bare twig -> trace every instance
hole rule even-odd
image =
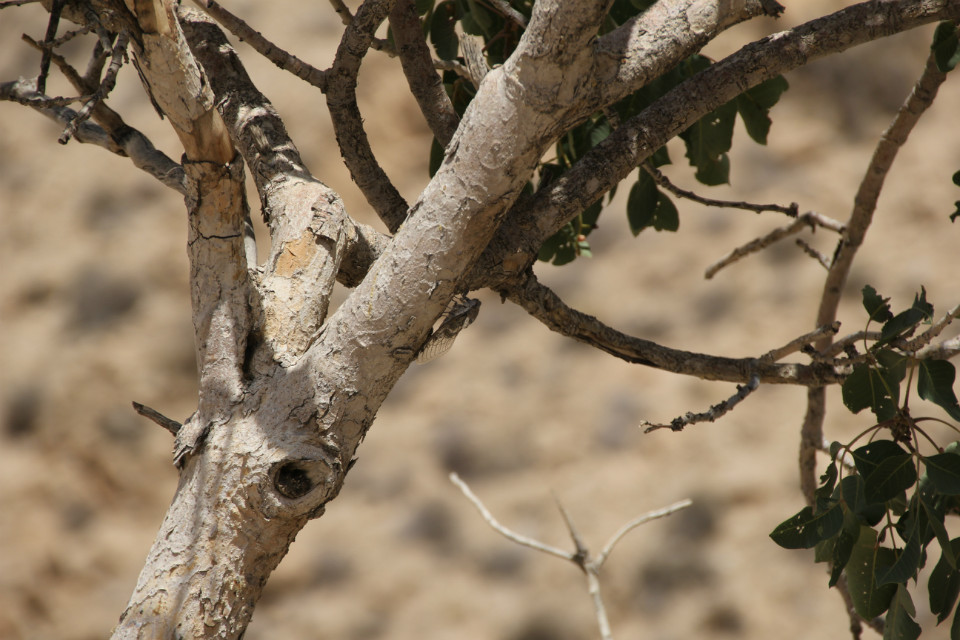
[[[817,352],[821,358],[828,358],[836,355],[844,351],[850,346],[862,341],[867,340],[875,341],[880,339],[881,334],[877,331],[863,331],[861,330],[847,336],[831,344],[826,348]]]
[[[472,503],[487,523],[496,531],[508,539],[518,544],[570,561],[574,560],[575,554],[567,552],[522,535],[511,530],[499,523],[478,497],[474,494],[466,483],[455,473],[450,473],[449,478]]]
[[[611,537],[600,553],[594,561],[598,568],[602,566],[616,545],[624,536],[635,528],[650,521],[668,516],[676,512],[692,505],[691,499],[684,499],[661,509],[648,512],[637,517],[627,523]]]
[[[528,272],[520,278],[498,288],[499,293],[521,307],[552,330],[594,347],[628,362],[654,367],[664,370],[709,380],[721,380],[745,383],[756,375],[761,383],[810,385],[815,386],[833,384],[842,379],[842,375],[831,366],[819,363],[808,365],[788,363],[762,362],[756,358],[734,359],[672,349],[650,341],[627,335],[604,324],[596,318],[571,308],[551,290],[540,283],[532,272]]]
[[[256,51],[279,67],[323,91],[326,91],[327,79],[326,72],[315,67],[294,55],[289,53],[266,38],[259,32],[250,27],[247,23],[223,7],[214,0],[194,0],[194,3],[202,8],[225,28],[241,40],[247,43]]]
[[[830,268],[830,258],[813,247],[804,240],[798,237],[795,241],[796,245],[802,249],[804,253],[815,260],[828,271]]]
[[[487,523],[496,531],[510,540],[527,547],[570,561],[584,572],[587,580],[588,590],[594,609],[602,640],[612,640],[612,633],[600,591],[599,572],[617,543],[628,533],[642,524],[671,514],[692,504],[691,500],[684,500],[673,504],[663,509],[649,512],[631,520],[622,527],[612,536],[598,556],[594,558],[577,530],[570,515],[559,500],[554,497],[575,547],[575,553],[569,553],[512,531],[499,523],[482,502],[456,473],[451,473],[449,478],[473,504]]]
[[[920,350],[915,356],[919,359],[949,359],[954,357],[960,353],[960,335],[935,345],[930,345]]]
[[[129,157],[137,168],[145,171],[167,186],[182,194],[186,194],[186,188],[184,174],[182,167],[156,148],[147,137],[137,130],[124,124],[120,130],[112,132],[100,126],[85,121],[75,130],[74,139],[82,143],[96,145],[118,155]],[[48,106],[43,102],[45,97],[36,93],[35,86],[26,81],[17,81],[0,84],[0,100],[9,100],[29,105],[42,114],[61,125],[66,125],[76,118],[77,112],[69,108],[60,106]]]
[[[960,303],[951,309],[939,320],[918,336],[903,343],[900,347],[907,352],[917,352],[935,339],[960,313]]]
[[[154,409],[137,402],[132,402],[133,408],[138,414],[151,420],[168,431],[173,435],[176,436],[182,426],[182,423],[167,417]]]
[[[772,350],[761,356],[759,360],[763,362],[774,362],[779,360],[786,356],[796,352],[820,338],[826,335],[835,335],[839,330],[841,322],[837,321],[829,325],[821,326],[813,331],[798,337],[792,340],[783,346]]]
[[[882,135],[856,195],[852,212],[826,278],[816,319],[816,327],[830,324],[835,320],[840,300],[852,263],[870,225],[885,178],[900,148],[919,119],[932,102],[940,85],[946,77],[937,67],[933,52],[928,58],[922,75],[890,125]],[[809,388],[807,408],[801,430],[801,447],[799,459],[801,488],[808,503],[812,505],[818,484],[816,462],[816,452],[823,438],[823,425],[825,414],[825,390],[821,388]],[[813,347],[822,354],[830,346],[831,336],[824,336]]]
[[[500,14],[510,19],[522,28],[526,28],[527,24],[527,20],[525,16],[514,8],[505,0],[487,0]]]
[[[43,42],[50,43],[55,39],[58,28],[61,15],[65,0],[53,0],[50,11],[50,15],[45,36]],[[46,83],[49,70],[51,49],[50,46],[43,48],[42,52],[40,70],[37,80],[37,91],[42,94],[46,92]]]
[[[687,412],[684,416],[675,418],[668,424],[657,424],[641,421],[640,426],[644,427],[644,433],[649,433],[656,430],[668,428],[674,431],[682,431],[685,426],[702,422],[713,422],[731,410],[755,390],[759,387],[759,379],[755,374],[746,385],[737,385],[737,392],[726,400],[710,407],[707,411],[700,413]]]
[[[443,71],[452,71],[466,80],[472,81],[468,69],[461,63],[455,60],[449,60],[433,59],[434,68]]]
[[[19,6],[38,2],[41,0],[6,0],[0,3],[0,10],[10,7]]]
[[[96,106],[105,99],[116,83],[116,77],[122,64],[129,38],[127,32],[121,32],[118,36],[111,52],[111,62],[97,90],[78,112],[75,118],[66,127],[57,141],[61,144],[66,144],[76,131],[77,127],[90,116]]]
[[[752,211],[758,214],[767,211],[773,211],[783,213],[793,218],[798,218],[798,203],[793,203],[787,207],[776,204],[757,204],[740,201],[731,201],[708,198],[699,195],[694,192],[683,189],[675,185],[660,171],[649,162],[643,163],[642,167],[653,179],[659,185],[679,197],[685,198],[704,205],[723,208],[734,208]]]
[[[775,229],[769,233],[746,244],[736,248],[723,258],[712,265],[705,271],[705,278],[710,279],[720,270],[744,257],[757,252],[786,237],[800,232],[808,227],[814,230],[819,226],[839,233],[843,233],[843,224],[815,212],[808,212],[799,216],[789,225]]]

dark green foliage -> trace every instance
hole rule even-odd
[[[960,38],[958,38],[958,31],[956,25],[950,21],[944,21],[939,24],[936,30],[931,48],[934,53],[935,60],[940,71],[946,73],[954,69],[960,60]]]
[[[830,586],[845,572],[856,612],[867,619],[886,613],[884,638],[916,639],[921,631],[907,586],[917,580],[926,562],[929,545],[935,542],[942,554],[928,581],[929,606],[940,622],[953,615],[951,637],[960,640],[960,624],[954,608],[960,591],[960,539],[950,540],[945,518],[960,511],[960,443],[952,443],[927,456],[920,449],[920,443],[930,439],[918,424],[931,418],[911,416],[908,390],[900,387],[916,380],[916,395],[940,406],[955,420],[960,420],[960,408],[953,387],[956,375],[953,364],[942,360],[916,360],[909,341],[920,325],[932,318],[934,311],[922,287],[910,307],[894,315],[889,301],[868,285],[863,288],[863,305],[868,317],[867,324],[882,323],[878,340],[863,345],[867,353],[842,384],[844,403],[854,414],[870,407],[878,422],[849,444],[833,443],[830,448],[831,462],[816,493],[816,508],[806,508],[777,527],[770,537],[785,548],[808,548],[816,544],[816,562],[830,562]],[[854,443],[869,433],[871,441],[854,449]],[[878,437],[886,429],[891,438]]]

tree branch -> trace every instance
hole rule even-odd
[[[711,279],[717,272],[744,257],[760,251],[780,240],[790,235],[798,233],[808,227],[814,230],[819,226],[843,234],[844,228],[842,224],[823,215],[813,212],[808,212],[801,215],[789,225],[775,229],[767,234],[733,250],[723,258],[707,268],[704,275],[705,279]]]
[[[250,27],[247,23],[227,10],[214,0],[193,0],[195,4],[201,7],[212,17],[238,38],[248,44],[257,52],[272,62],[281,69],[290,73],[325,92],[327,82],[326,72],[317,68],[289,53],[266,38],[259,32]]]
[[[679,85],[657,100],[640,114],[624,122],[609,137],[578,160],[571,169],[519,205],[501,228],[469,279],[470,287],[497,286],[532,265],[543,242],[598,199],[667,142],[706,114],[760,83],[825,55],[842,51],[859,44],[940,20],[960,18],[960,6],[950,0],[888,0],[861,3],[750,44]],[[683,48],[667,61],[651,58],[651,79],[696,50]]]
[[[118,155],[129,157],[136,167],[144,171],[168,187],[186,195],[186,184],[183,168],[163,153],[154,147],[150,140],[137,130],[127,126],[119,131],[111,132],[97,125],[84,121],[75,131],[74,138],[81,143],[92,144]],[[42,102],[34,104],[35,100],[43,100],[47,97],[36,92],[33,83],[22,80],[0,84],[0,100],[24,101],[40,113],[64,127],[76,118],[76,111],[67,107],[49,106],[42,106]]]
[[[793,203],[788,207],[775,204],[757,204],[740,201],[731,201],[708,198],[699,195],[694,192],[682,189],[675,185],[648,160],[641,165],[642,169],[648,173],[658,185],[665,188],[676,196],[688,199],[703,205],[721,208],[736,208],[761,213],[767,211],[776,211],[796,219],[798,215],[798,203]]]
[[[854,201],[854,207],[826,278],[816,319],[817,326],[833,323],[835,319],[843,289],[855,256],[870,225],[885,178],[891,167],[898,151],[925,110],[930,106],[945,75],[937,69],[935,58],[931,51],[921,77],[878,143]],[[825,413],[825,389],[815,387],[808,390],[808,403],[801,429],[801,443],[799,460],[801,488],[808,503],[813,504],[818,482],[816,463],[816,450],[823,438],[823,424]],[[825,335],[813,347],[821,352],[829,348],[831,337]],[[960,7],[954,4],[953,13],[960,13]]]
[[[759,387],[759,378],[755,374],[746,385],[737,385],[737,390],[735,394],[723,401],[709,407],[707,411],[699,413],[688,412],[684,415],[673,420],[668,424],[655,424],[642,420],[639,426],[644,427],[644,434],[661,429],[670,429],[675,432],[682,431],[685,426],[702,422],[714,422],[732,409]]]
[[[570,308],[551,290],[538,282],[533,274],[529,273],[526,278],[516,283],[503,286],[499,290],[505,297],[521,307],[552,330],[594,347],[628,362],[650,366],[674,373],[690,375],[707,380],[720,380],[747,383],[755,376],[763,383],[815,386],[836,383],[843,377],[834,367],[815,363],[811,365],[780,364],[755,358],[736,359],[676,350],[618,332],[593,317]]]
[[[390,14],[390,23],[401,64],[409,86],[429,127],[440,145],[446,147],[459,125],[459,119],[445,90],[441,78],[434,68],[430,50],[426,42],[419,18],[416,12],[413,0],[397,0]]]
[[[362,59],[370,45],[375,31],[387,16],[394,0],[365,0],[346,28],[328,77],[327,102],[337,140],[344,162],[364,196],[390,231],[395,232],[407,215],[408,205],[378,163],[370,147],[356,100],[357,76]]]

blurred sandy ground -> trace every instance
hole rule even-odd
[[[569,546],[551,492],[562,500],[595,550],[629,517],[690,496],[694,508],[637,530],[617,548],[602,577],[614,634],[622,638],[846,638],[847,616],[810,553],[782,551],[767,539],[769,530],[801,507],[795,463],[804,392],[795,388],[763,388],[722,422],[643,436],[635,426],[641,420],[665,422],[689,410],[701,410],[732,393],[734,385],[702,382],[629,365],[552,334],[517,309],[485,294],[480,319],[439,362],[412,368],[386,402],[341,496],[322,519],[308,525],[269,584],[246,638],[502,638],[506,640],[575,640],[598,637],[583,579],[574,567],[510,544],[489,529],[445,476],[457,469],[505,525],[555,545]],[[0,328],[0,639],[105,638],[124,606],[176,483],[168,434],[132,413],[131,399],[183,419],[195,405],[195,366],[192,346],[182,201],[127,162],[96,148],[55,143],[60,129],[23,107],[5,102],[0,105]],[[824,271],[788,241],[705,282],[702,270],[732,248],[785,222],[775,215],[712,210],[680,201],[681,232],[629,237],[623,207],[624,187],[592,238],[596,257],[561,269],[541,264],[537,272],[573,305],[629,332],[679,348],[738,356],[757,355],[811,329]],[[874,143],[923,67],[932,27],[822,61],[788,77],[793,87],[775,111],[769,149],[751,144],[738,124],[731,187],[714,189],[709,196],[790,203],[844,220]],[[858,291],[867,281],[902,308],[924,284],[939,313],[960,300],[957,261],[960,228],[946,219],[959,195],[949,178],[960,166],[956,120],[960,91],[953,77],[902,151],[851,279],[841,315],[846,331],[863,327]],[[429,136],[413,103],[404,95],[398,62],[371,52],[361,75],[361,106],[377,156],[410,201],[425,184]],[[252,76],[281,112],[313,172],[342,193],[352,214],[368,222],[371,217],[341,164],[321,96],[241,47]],[[330,63],[341,26],[328,5],[244,0],[229,5],[264,33],[320,67]],[[30,6],[0,13],[0,79],[35,75],[39,56],[16,40],[23,30],[41,38],[47,22]],[[143,99],[136,73],[126,65],[110,104],[176,158],[174,136]],[[738,41],[796,24],[834,2],[791,2],[785,19],[740,26],[707,52],[718,57],[735,50]],[[848,438],[870,424],[844,412],[835,389],[830,392],[829,438]],[[670,178],[693,187],[681,147],[671,143]],[[922,589],[915,596],[929,638],[946,637],[946,629],[933,629]],[[819,232],[810,241],[829,254],[835,239]]]

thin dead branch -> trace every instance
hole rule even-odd
[[[275,64],[279,68],[292,74],[322,91],[326,91],[327,81],[327,73],[304,61],[280,47],[249,26],[246,22],[226,9],[214,0],[192,0],[225,28],[241,40],[247,43],[257,52]]]
[[[781,239],[800,232],[806,228],[814,229],[821,227],[840,233],[843,231],[843,224],[815,212],[807,212],[797,217],[791,224],[775,229],[767,234],[733,250],[721,259],[710,266],[705,272],[705,279],[711,279],[722,269],[751,254],[756,253],[768,247]]]
[[[678,197],[685,198],[706,206],[741,209],[760,213],[768,211],[780,212],[794,218],[798,217],[798,203],[792,203],[787,207],[776,204],[758,204],[741,201],[731,201],[708,198],[699,195],[692,191],[682,189],[674,184],[661,172],[648,161],[643,163],[642,167],[658,185],[666,189]]]
[[[748,383],[755,375],[761,383],[810,385],[815,386],[833,384],[843,378],[839,371],[828,365],[816,363],[810,365],[764,362],[756,358],[735,359],[672,349],[652,342],[624,334],[604,324],[596,318],[571,308],[551,290],[540,283],[531,271],[522,278],[498,289],[503,296],[521,307],[552,330],[594,347],[628,362],[649,366],[676,373],[698,377],[702,379]]]
[[[792,340],[783,346],[772,350],[763,355],[758,359],[762,362],[774,362],[800,350],[804,347],[811,344],[820,338],[826,335],[834,335],[840,330],[840,322],[836,321],[832,324],[819,327],[813,331],[798,337]]]
[[[703,422],[714,422],[732,409],[759,387],[759,379],[755,374],[746,385],[737,385],[737,392],[725,400],[710,407],[707,411],[699,413],[688,412],[683,416],[675,418],[668,424],[656,424],[641,420],[640,426],[644,428],[644,434],[661,429],[670,429],[675,432],[682,431],[685,426]]]
[[[97,90],[78,112],[75,118],[66,127],[57,142],[65,145],[74,134],[78,126],[91,115],[96,106],[105,100],[116,84],[116,77],[123,62],[130,36],[125,32],[121,32],[118,36],[111,52],[111,62]]]
[[[692,501],[688,499],[677,502],[667,507],[640,515],[622,526],[608,541],[599,555],[593,557],[574,524],[570,515],[556,496],[555,500],[575,548],[575,552],[567,552],[515,532],[500,524],[482,502],[456,473],[450,473],[449,478],[476,508],[488,525],[506,538],[520,545],[569,561],[579,568],[586,576],[588,593],[591,599],[602,640],[612,640],[612,633],[600,590],[599,573],[617,543],[628,533],[644,523],[667,516],[691,505]]]
[[[797,238],[795,241],[796,245],[807,255],[817,261],[824,269],[829,270],[831,261],[829,257],[824,254],[813,247],[803,239]]]
[[[150,140],[139,131],[124,124],[124,129],[115,133],[109,131],[98,125],[83,121],[74,132],[74,139],[82,143],[95,145],[121,156],[129,157],[136,167],[146,172],[168,187],[182,194],[186,194],[185,178],[182,166],[175,162],[160,150],[156,149]],[[45,96],[38,95],[31,83],[22,80],[0,84],[0,100],[9,100],[29,105],[37,111],[62,126],[74,121],[77,115],[76,111],[67,107],[59,106],[45,106]]]
[[[137,402],[132,402],[132,406],[138,414],[147,418],[154,422],[168,431],[173,435],[176,436],[183,424],[166,416],[154,409]]]

